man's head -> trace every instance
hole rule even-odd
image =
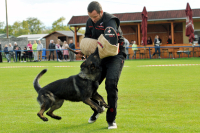
[[[17,42],[14,42],[15,47],[17,44]]]
[[[31,44],[31,41],[29,41],[29,44]]]
[[[36,40],[34,40],[34,44],[36,44]]]
[[[39,39],[38,43],[41,44],[41,41]]]
[[[73,43],[73,40],[70,40],[70,44]]]
[[[88,12],[89,17],[90,17],[95,24],[97,22],[102,18],[103,14],[102,6],[100,5],[101,4],[96,1],[92,1],[88,6],[87,10]]]
[[[134,40],[131,40],[131,44],[133,44]]]
[[[173,36],[169,35],[169,39],[173,38],[171,37]]]
[[[9,43],[9,47],[11,47],[11,43]]]

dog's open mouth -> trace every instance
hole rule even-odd
[[[85,73],[81,71],[78,75],[82,78],[84,79],[88,79],[87,74],[85,74]]]

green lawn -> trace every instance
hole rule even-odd
[[[36,75],[44,68],[48,68],[48,72],[40,79],[40,85],[43,86],[58,79],[65,78],[79,73],[81,61],[75,62],[47,62],[7,63],[5,62],[0,64],[0,128],[0,132],[57,132],[81,133],[108,132],[123,132],[127,133],[132,132],[150,132],[154,133],[169,132],[179,133],[200,132],[200,65],[190,66],[161,66],[143,67],[143,65],[157,65],[180,64],[200,64],[200,58],[185,58],[181,59],[173,59],[133,60],[126,61],[121,76],[118,86],[119,91],[117,123],[119,129],[113,130],[107,130],[106,113],[101,114],[98,120],[92,124],[88,124],[87,122],[92,113],[90,107],[81,102],[77,103],[66,101],[60,110],[55,111],[55,114],[62,116],[62,120],[58,121],[48,117],[49,121],[48,122],[44,122],[36,115],[40,108],[36,100],[37,94],[33,87],[33,81]],[[99,87],[98,91],[105,99],[107,98],[104,83]],[[27,67],[18,67],[21,66],[45,66],[41,68]],[[53,67],[55,66],[74,66],[72,67]],[[8,66],[17,67],[15,68],[2,68]]]

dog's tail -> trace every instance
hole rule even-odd
[[[38,92],[41,88],[38,81],[39,81],[39,80],[43,74],[47,72],[47,69],[42,70],[39,74],[38,74],[34,80],[33,85],[36,91]]]

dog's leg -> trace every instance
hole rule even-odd
[[[53,114],[53,111],[57,109],[58,109],[63,105],[64,101],[62,98],[62,100],[60,99],[58,100],[56,100],[54,104],[51,108],[46,114],[51,117],[55,119],[60,120],[61,118],[61,117]]]
[[[43,116],[43,113],[46,111],[45,104],[44,102],[41,106],[41,110],[36,114],[44,121],[48,121],[48,119],[47,118]]]
[[[95,92],[92,96],[93,99],[100,101],[100,106],[104,106],[105,108],[109,108],[109,107],[106,103],[103,98],[100,94],[97,93],[99,92]]]
[[[84,98],[83,102],[88,105],[92,108],[94,108],[98,113],[102,113],[103,111],[103,110],[99,105],[94,102],[89,98],[85,99]]]

